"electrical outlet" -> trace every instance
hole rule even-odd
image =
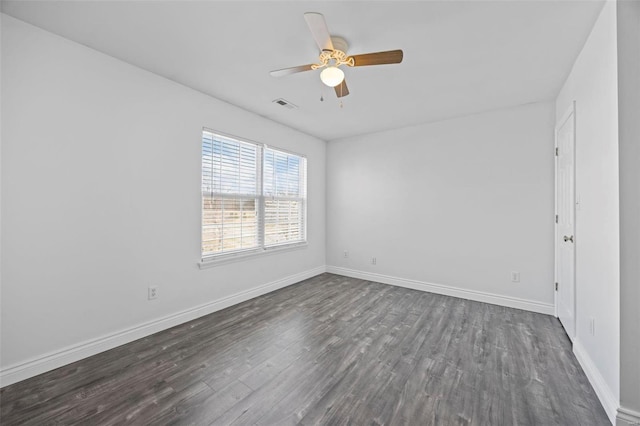
[[[376,265],[377,264],[377,260],[376,257],[372,257],[371,262],[372,265]]]
[[[346,258],[350,257],[349,256],[349,255],[348,251],[344,251],[343,257]]]
[[[156,286],[149,286],[148,289],[148,300],[158,299],[158,287]]]
[[[512,271],[511,274],[511,281],[514,282],[520,282],[520,273],[516,271]]]

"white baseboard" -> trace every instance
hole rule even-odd
[[[640,425],[640,412],[624,408],[623,407],[618,408],[617,421],[617,426],[636,426]]]
[[[282,278],[236,294],[170,315],[104,336],[90,340],[39,356],[7,367],[0,370],[0,388],[80,360],[99,353],[150,335],[242,302],[278,289],[283,288],[325,272],[325,265],[316,268]]]
[[[580,341],[576,338],[573,343],[573,351],[595,392],[603,406],[613,426],[616,424],[616,415],[618,411],[618,401],[614,394],[607,384],[605,380]]]
[[[386,284],[450,296],[524,310],[551,315],[555,315],[555,309],[554,305],[540,302],[500,295],[474,290],[465,289],[441,284],[437,284],[402,278],[367,272],[334,266],[327,266],[327,272]]]

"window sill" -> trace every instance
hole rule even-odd
[[[308,242],[303,242],[299,243],[296,243],[277,246],[240,253],[236,253],[216,256],[204,259],[197,263],[200,269],[205,269],[217,266],[263,256],[273,254],[296,250],[303,249],[308,246]]]

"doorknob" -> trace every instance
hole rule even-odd
[[[569,241],[573,243],[574,242],[574,238],[573,234],[572,236],[567,236],[565,235],[563,239],[564,239],[565,242]]]

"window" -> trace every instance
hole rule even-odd
[[[302,243],[306,242],[306,158],[259,144],[245,141],[204,130],[202,141],[202,260],[232,253],[256,252],[276,247]]]

